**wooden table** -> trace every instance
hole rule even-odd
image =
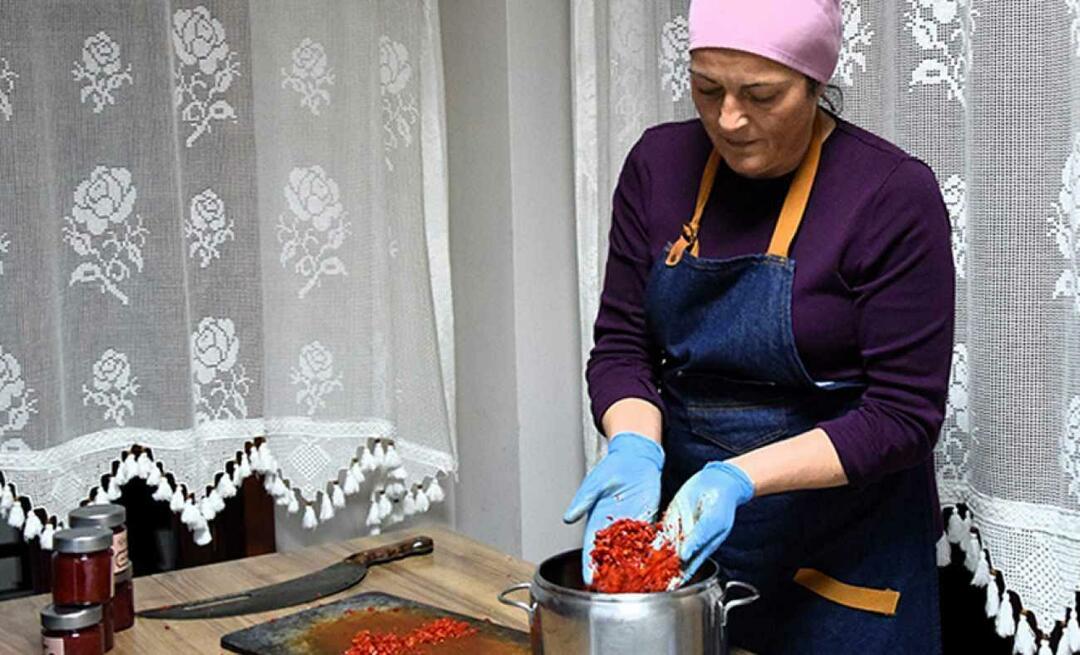
[[[535,566],[483,545],[446,528],[425,525],[418,528],[313,547],[289,553],[278,553],[138,578],[134,580],[136,609],[142,609],[240,591],[257,586],[279,582],[325,567],[354,552],[402,540],[420,533],[435,539],[435,554],[372,567],[359,585],[337,595],[326,597],[314,603],[271,612],[221,619],[178,621],[137,619],[134,628],[117,633],[113,655],[163,655],[173,653],[199,655],[225,652],[218,646],[221,635],[364,591],[382,591],[527,631],[528,624],[525,612],[499,604],[495,595],[513,583],[531,580]],[[39,610],[51,601],[47,594],[0,603],[0,655],[24,655],[41,653]]]

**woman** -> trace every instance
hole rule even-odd
[[[564,518],[572,522],[588,514],[583,565],[586,577],[594,532],[618,517],[653,519],[662,505],[669,534],[680,534],[679,553],[689,576],[711,555],[727,577],[756,584],[763,598],[732,616],[732,642],[758,653],[940,653],[935,543],[942,531],[931,454],[942,421],[952,344],[954,290],[948,219],[934,175],[924,163],[818,106],[839,54],[841,23],[839,0],[693,0],[690,11],[692,94],[700,119],[648,129],[627,157],[615,194],[607,270],[587,375],[596,423],[610,439],[608,454],[584,480]]]

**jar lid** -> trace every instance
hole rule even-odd
[[[93,605],[77,607],[73,606],[57,606],[50,604],[41,609],[40,616],[42,627],[48,630],[70,631],[93,626],[101,622],[102,618],[102,605]]]
[[[81,528],[72,528],[56,531],[54,535],[54,551],[61,553],[92,553],[105,550],[112,546],[113,535],[110,530],[100,527],[85,527]]]
[[[126,521],[126,509],[123,505],[111,504],[89,505],[72,510],[69,514],[69,524],[72,528],[97,526],[108,528],[123,525]]]
[[[115,583],[130,581],[133,579],[133,574],[132,567],[129,565],[123,569],[115,575]]]

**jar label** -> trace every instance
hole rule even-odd
[[[129,564],[128,545],[128,535],[126,528],[113,535],[113,543],[112,547],[113,553],[114,573],[118,574],[124,570]]]
[[[42,649],[43,655],[64,655],[64,641],[62,637],[42,637]]]

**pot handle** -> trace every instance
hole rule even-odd
[[[497,597],[500,603],[510,606],[516,607],[525,611],[531,620],[536,606],[535,603],[529,604],[508,598],[510,594],[520,590],[531,589],[531,582],[525,582],[516,584],[500,592]]]
[[[724,587],[724,592],[721,601],[721,623],[722,627],[726,628],[727,618],[728,612],[734,608],[752,603],[760,598],[760,592],[753,586],[744,582],[734,581],[728,581]],[[739,589],[745,591],[748,595],[728,601],[726,599],[729,593],[734,589]]]

